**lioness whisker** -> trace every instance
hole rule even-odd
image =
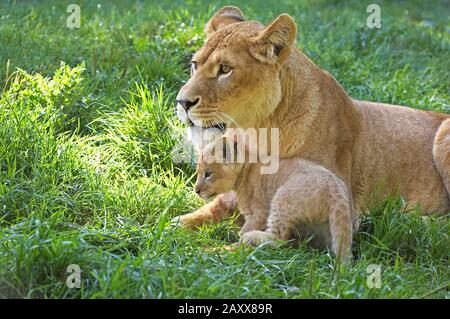
[[[219,111],[214,112],[220,117],[230,120],[237,128],[241,128],[240,127],[238,124],[233,118],[226,114]]]

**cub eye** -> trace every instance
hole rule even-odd
[[[220,65],[219,72],[218,70],[218,75],[223,75],[227,74],[232,71],[231,67],[224,65]]]
[[[210,171],[205,171],[205,178],[209,178],[212,174],[212,172]]]

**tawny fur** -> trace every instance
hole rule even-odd
[[[222,121],[229,127],[280,128],[280,158],[296,157],[312,161],[326,168],[342,180],[350,191],[357,215],[389,194],[403,197],[410,207],[419,206],[423,213],[443,214],[450,211],[449,197],[450,183],[450,115],[373,102],[358,101],[350,98],[336,80],[327,72],[321,69],[295,47],[296,25],[288,15],[282,15],[266,27],[255,21],[245,21],[239,10],[223,8],[211,18],[210,24],[218,28],[207,28],[207,42],[194,56],[197,67],[190,80],[181,88],[178,98],[191,99],[199,96],[201,101],[186,114],[195,125],[208,126]],[[180,221],[185,225],[194,226],[215,221],[232,213],[235,207],[233,203],[218,196],[214,204],[201,208],[198,212],[180,217]],[[226,77],[216,76],[221,63],[232,67],[232,73]]]
[[[260,174],[260,165],[256,163],[225,163],[214,161],[215,153],[210,151],[210,147],[206,147],[199,159],[197,169],[197,180],[195,186],[195,190],[203,199],[208,200],[215,196],[232,190],[236,192],[239,209],[245,218],[245,222],[240,232],[241,243],[258,245],[264,242],[276,240],[286,241],[295,238],[297,234],[303,237],[314,235],[313,241],[321,246],[329,246],[342,262],[346,260],[351,256],[352,233],[359,227],[357,217],[352,208],[351,198],[345,183],[324,167],[315,164],[309,161],[296,159],[283,159],[276,174]]]

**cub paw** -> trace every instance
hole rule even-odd
[[[263,244],[268,244],[272,246],[275,246],[275,242],[273,236],[266,232],[257,230],[253,230],[242,234],[240,238],[240,242],[247,245],[252,245],[257,246]]]

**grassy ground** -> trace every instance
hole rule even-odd
[[[177,90],[187,78],[189,56],[203,44],[202,27],[214,10],[237,1],[206,3],[195,1],[134,2],[116,1],[75,1],[81,5],[81,29],[71,30],[64,26],[67,17],[65,1],[0,1],[0,245],[0,297],[91,298],[113,297],[186,298],[220,297],[333,298],[379,298],[432,297],[449,298],[449,219],[445,218],[424,220],[413,213],[404,215],[401,200],[390,200],[373,210],[365,219],[354,246],[355,259],[350,267],[336,268],[329,252],[309,249],[271,249],[264,247],[219,254],[210,249],[237,241],[237,229],[230,220],[195,232],[168,227],[168,221],[174,216],[194,210],[202,204],[191,192],[193,169],[189,164],[173,164],[171,151],[176,142],[171,133],[182,127],[174,115],[173,100]],[[278,13],[289,12],[299,25],[298,45],[317,63],[332,72],[354,98],[408,105],[417,108],[449,112],[450,78],[448,1],[380,1],[383,28],[373,31],[365,27],[367,2],[362,1],[276,1],[249,1],[240,6],[248,17],[268,24]],[[370,263],[381,265],[381,289],[369,289],[366,282]],[[81,269],[81,288],[67,288],[68,264],[77,264]]]

